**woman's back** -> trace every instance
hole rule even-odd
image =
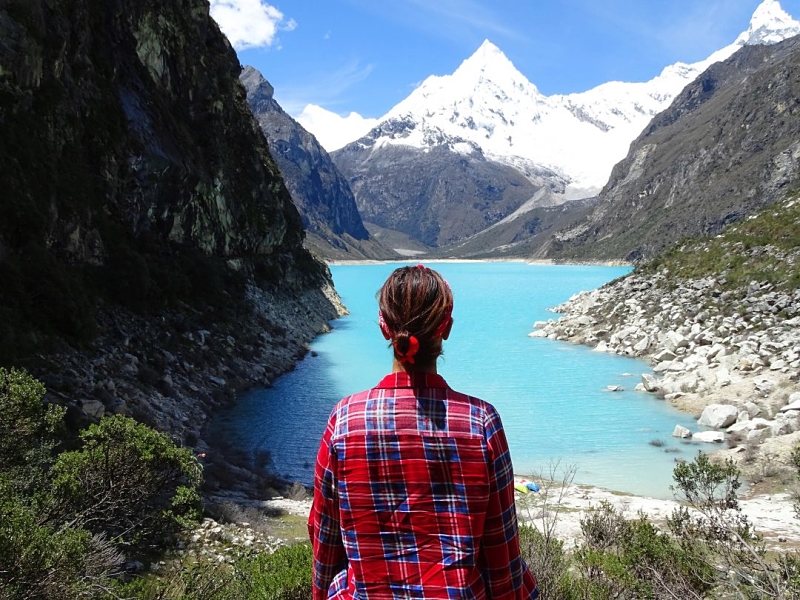
[[[314,546],[314,599],[331,598],[374,600],[405,598],[436,599],[479,599],[486,598],[529,599],[538,596],[536,583],[519,554],[512,465],[500,417],[490,403],[453,391],[434,370],[396,369],[372,389],[344,398],[332,410],[317,456],[314,503],[308,526]],[[439,342],[449,334],[450,314],[445,328],[436,327]]]

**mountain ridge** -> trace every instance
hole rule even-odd
[[[347,182],[315,137],[284,111],[274,98],[274,88],[257,69],[245,65],[239,78],[245,88],[249,105],[267,140],[271,154],[278,166],[294,203],[300,214],[306,233],[305,244],[323,257],[340,259],[385,258],[391,256],[391,252],[383,248],[371,238],[361,219],[353,194]]]
[[[800,53],[800,35],[774,45],[743,47],[728,60],[714,64],[679,94],[669,109],[659,114],[632,144],[630,154],[615,167],[592,212],[559,232],[537,254],[554,258],[616,258],[636,261],[653,257],[684,236],[714,235],[727,225],[779,200],[800,178]]]
[[[710,64],[716,64],[752,41],[773,41],[800,31],[800,24],[784,12],[777,0],[764,0],[752,17],[749,27],[731,44],[696,63],[670,65],[647,83],[608,82],[581,94],[545,96],[517,70],[500,49],[487,40],[450,75],[430,77],[390,111],[368,134],[330,154],[348,179],[366,220],[413,237],[421,235],[417,191],[436,189],[442,173],[448,171],[479,182],[482,176],[442,165],[460,165],[479,156],[483,171],[491,164],[496,173],[515,171],[534,185],[527,198],[516,197],[513,202],[489,207],[484,211],[482,227],[491,227],[525,205],[530,210],[595,196],[607,181],[614,165],[625,158],[631,143],[653,118],[668,107],[678,94]],[[452,225],[436,221],[436,211],[425,216],[426,234],[417,240],[434,247],[455,245],[475,235],[480,229],[477,220],[458,231]],[[399,181],[413,177],[419,182],[415,189],[394,181],[383,172],[379,173],[373,165],[386,164],[390,155],[414,172],[398,174]],[[468,211],[487,202],[486,187],[479,184],[472,190],[463,190],[461,207]],[[436,168],[422,160],[413,162],[408,157],[427,153],[436,154]],[[411,220],[400,214],[404,205],[417,216]],[[508,189],[495,178],[493,186]],[[551,193],[540,195],[537,190],[547,188]],[[431,232],[448,229],[446,236]]]

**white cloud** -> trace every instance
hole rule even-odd
[[[297,25],[293,18],[284,23],[284,15],[276,8],[260,0],[211,0],[211,14],[236,50],[258,47],[267,47],[272,45],[276,40],[278,30],[292,31]]]
[[[344,102],[343,97],[349,88],[367,79],[374,69],[375,65],[371,63],[363,64],[358,59],[354,59],[333,70],[329,70],[308,76],[302,85],[288,85],[276,91],[276,99],[284,110],[294,116],[300,113],[307,104],[328,105],[334,105]]]

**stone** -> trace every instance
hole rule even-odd
[[[646,351],[650,345],[651,341],[649,337],[645,336],[640,340],[633,346],[634,350],[641,353]]]
[[[737,408],[731,405],[711,404],[704,409],[698,422],[699,425],[718,428],[728,427],[736,421],[739,412]]]
[[[796,410],[800,410],[800,398],[783,407],[778,410],[783,413],[790,411]],[[792,396],[796,396],[798,394],[793,394],[789,397],[791,401]]]
[[[677,332],[674,331],[670,331],[666,333],[665,346],[668,350],[674,351],[679,348],[684,348],[689,345],[689,341],[684,336]]]
[[[709,360],[717,357],[721,357],[726,355],[726,348],[724,345],[717,343],[718,344],[713,344],[706,355]]]
[[[726,433],[734,433],[749,432],[752,428],[752,423],[749,421],[741,421],[733,424],[726,429]]]
[[[676,425],[673,431],[672,436],[674,437],[686,439],[692,437],[692,432],[687,428],[680,425]]]
[[[730,372],[724,368],[720,368],[717,372],[715,378],[718,386],[723,387],[730,385],[732,381],[731,379]]]
[[[792,425],[789,421],[776,421],[770,428],[770,430],[772,437],[790,434],[793,433],[794,429]]]
[[[762,411],[760,407],[756,404],[752,402],[746,402],[744,406],[751,418],[759,415]]]
[[[642,384],[644,388],[647,392],[656,392],[659,388],[659,380],[652,375],[644,372],[641,376]]]
[[[664,350],[654,355],[653,359],[655,363],[660,363],[673,360],[676,358],[676,354],[669,350]]]
[[[101,401],[85,399],[81,401],[81,409],[85,415],[92,419],[99,420],[105,413],[105,407]]]
[[[754,385],[757,391],[765,395],[769,394],[775,387],[776,385],[774,381],[766,378],[758,378],[754,381]]]
[[[603,340],[601,340],[594,349],[594,351],[601,352],[607,352],[609,351],[608,344]]]
[[[772,437],[772,431],[769,427],[764,429],[754,429],[750,431],[747,435],[747,441],[761,441],[770,437]]]
[[[544,321],[537,321],[533,324],[533,328],[538,330],[540,329],[544,329],[548,324],[548,322]]]
[[[624,391],[624,390],[623,386],[619,385],[608,385],[607,387],[606,385],[606,390],[612,392],[619,392]]]
[[[655,373],[663,373],[668,371],[673,361],[665,361],[657,364],[652,368]]]
[[[723,432],[713,431],[704,431],[702,432],[698,432],[693,434],[692,439],[695,440],[708,443],[721,443],[725,440],[725,435]]]

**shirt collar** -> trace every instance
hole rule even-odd
[[[397,372],[385,376],[377,386],[378,389],[403,388],[449,388],[443,377],[437,374],[422,372]]]

